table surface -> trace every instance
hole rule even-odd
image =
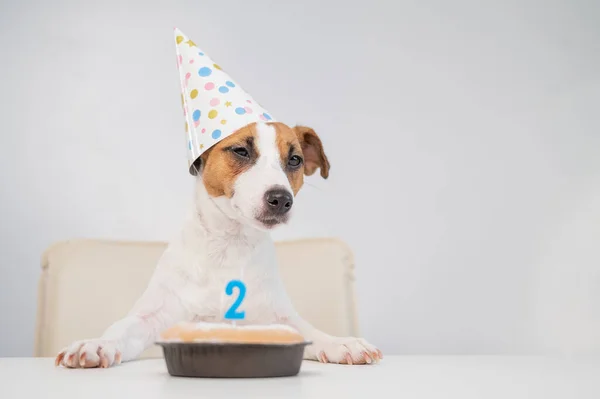
[[[571,359],[544,357],[481,356],[387,356],[377,365],[354,366],[327,364],[305,361],[298,376],[263,379],[209,379],[174,377],[168,375],[163,358],[131,361],[109,369],[67,369],[54,366],[52,358],[0,358],[0,398],[18,398],[34,395],[38,398],[145,398],[211,398],[215,397],[264,398],[346,398],[350,397],[419,398],[442,398],[479,399],[501,398],[505,399],[600,398],[600,357]]]

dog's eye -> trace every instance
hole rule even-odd
[[[291,157],[288,162],[288,165],[292,167],[298,167],[302,163],[302,159],[299,156],[295,155]]]
[[[249,155],[249,153],[247,149],[242,147],[238,147],[240,148],[235,148],[234,147],[233,152],[242,157],[243,157],[247,158]]]

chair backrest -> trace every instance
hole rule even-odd
[[[145,288],[154,270],[156,263],[168,244],[161,242],[138,242],[82,239],[56,243],[47,249],[42,258],[42,268],[39,282],[34,357],[55,356],[60,349],[76,340],[97,337],[112,323],[125,315]],[[293,303],[299,313],[316,327],[330,334],[344,336],[359,334],[354,291],[353,254],[346,245],[338,240],[322,238],[277,242],[276,247],[282,278]],[[151,346],[141,357],[161,357],[162,353],[158,346]]]

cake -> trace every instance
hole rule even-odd
[[[293,376],[299,373],[303,359],[304,349],[309,344],[299,332],[290,326],[280,324],[258,325],[241,325],[230,323],[197,323],[186,322],[176,324],[162,332],[157,344],[162,346],[168,372],[174,376],[216,378],[239,378]]]
[[[166,330],[161,334],[161,338],[167,342],[201,342],[224,343],[236,343],[285,344],[299,343],[304,342],[303,336],[296,330],[289,326],[281,324],[257,325],[234,325],[231,323],[208,323],[204,322],[196,323],[191,323],[187,322],[177,324]]]

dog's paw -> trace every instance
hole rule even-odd
[[[64,348],[57,356],[55,360],[55,366],[61,365],[70,368],[97,368],[95,367],[106,368],[121,363],[121,353],[117,350],[115,342],[97,339],[89,340],[77,341],[68,347]]]
[[[383,357],[380,350],[362,338],[356,338],[351,337],[347,338],[335,338],[329,341],[314,342],[307,348],[305,358],[311,360],[317,360],[324,363],[352,364],[370,364],[379,362]]]

